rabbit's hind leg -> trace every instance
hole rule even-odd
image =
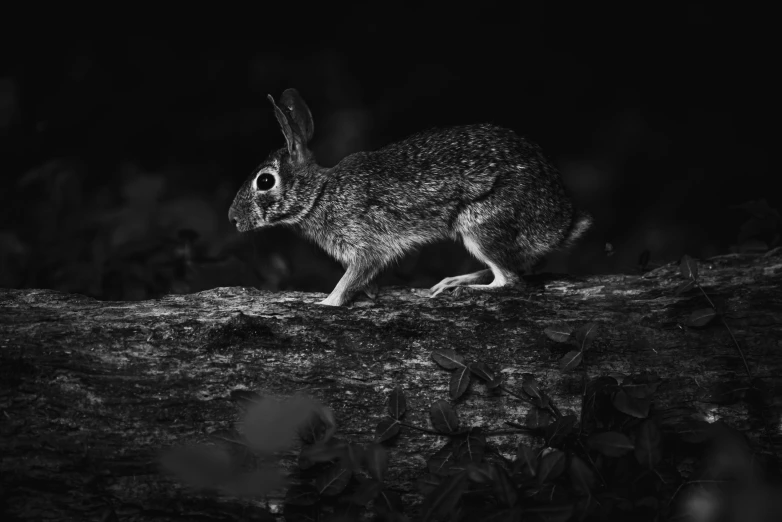
[[[478,259],[490,268],[465,275],[445,278],[431,289],[432,293],[430,297],[434,297],[449,288],[461,287],[478,290],[490,290],[514,285],[519,281],[519,277],[515,271],[505,268],[487,256],[480,244],[474,238],[464,235],[464,246]]]
[[[492,271],[489,269],[485,269],[476,272],[458,276],[447,277],[431,288],[432,293],[430,297],[434,297],[449,288],[477,284],[484,282],[488,282],[492,280]]]

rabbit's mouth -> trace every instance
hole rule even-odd
[[[237,209],[235,205],[232,205],[229,210],[228,215],[229,220],[236,228],[238,232],[242,233],[250,231],[255,229],[264,227],[266,222],[262,214],[256,210],[252,211],[248,217],[246,209],[241,210]]]
[[[240,219],[235,222],[236,227],[238,232],[243,233],[258,229],[267,226],[265,222],[259,219],[255,218],[249,219]]]
[[[244,221],[237,221],[235,224],[237,231],[241,233],[247,232],[253,229],[252,228],[252,227]]]
[[[232,207],[229,213],[229,220],[236,228],[238,232],[242,233],[247,232],[253,229],[258,227],[253,225],[249,220],[240,218]]]

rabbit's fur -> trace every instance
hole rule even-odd
[[[556,248],[567,246],[585,231],[592,221],[587,214],[576,212],[566,194],[558,171],[546,160],[538,146],[504,128],[487,124],[461,126],[424,131],[373,152],[352,153],[330,169],[318,166],[307,146],[314,129],[311,113],[297,91],[288,88],[277,105],[270,97],[288,146],[272,153],[239,189],[228,215],[241,232],[281,223],[295,227],[343,264],[347,271],[331,294],[320,304],[343,306],[357,290],[365,289],[384,267],[420,245],[448,238],[462,240],[469,251],[490,269],[445,279],[433,288],[433,296],[450,287],[497,288],[517,282],[519,271]]]

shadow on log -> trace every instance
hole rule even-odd
[[[709,307],[705,296],[695,289],[677,296],[675,289],[684,280],[674,263],[644,274],[572,278],[532,277],[522,289],[428,299],[424,290],[385,288],[374,302],[362,297],[349,308],[318,307],[322,295],[289,292],[275,294],[240,288],[226,288],[144,302],[106,302],[44,290],[0,290],[0,400],[2,404],[2,499],[4,512],[16,520],[249,520],[254,505],[279,509],[280,498],[244,499],[193,491],[160,470],[159,452],[168,447],[208,442],[212,434],[234,427],[239,415],[230,392],[243,389],[283,398],[304,390],[334,411],[338,437],[360,443],[373,442],[377,422],[385,416],[388,393],[398,385],[408,397],[406,422],[430,428],[429,405],[449,395],[449,375],[430,358],[433,350],[449,348],[501,371],[506,388],[519,390],[524,375],[533,374],[563,414],[580,413],[582,388],[581,372],[561,373],[559,361],[569,349],[547,338],[543,329],[555,325],[599,324],[600,332],[588,354],[588,375],[651,373],[663,378],[651,408],[664,430],[696,414],[710,420],[722,419],[745,434],[760,452],[780,455],[780,386],[782,382],[782,248],[763,255],[726,255],[700,263],[700,281],[741,344],[753,378],[761,379],[773,399],[764,413],[751,411],[743,401],[721,401],[714,391],[719,383],[750,383],[729,331],[718,320],[700,329],[685,326],[692,311]],[[388,487],[401,493],[409,505],[421,500],[414,481],[426,471],[426,461],[446,439],[407,429],[389,447]],[[461,423],[493,430],[507,428],[505,421],[523,422],[530,405],[508,394],[492,392],[477,380],[456,403]],[[513,456],[521,435],[494,436],[491,441],[504,455]]]

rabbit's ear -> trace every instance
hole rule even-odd
[[[303,163],[310,155],[307,145],[312,136],[314,127],[312,117],[308,107],[295,89],[287,89],[282,96],[280,106],[276,104],[272,96],[267,95],[275,109],[275,114],[286,140],[289,154],[294,163]]]
[[[280,105],[287,110],[298,128],[305,144],[307,144],[311,141],[314,131],[314,124],[311,112],[307,105],[299,94],[297,90],[293,88],[289,88],[284,91],[280,99]]]

